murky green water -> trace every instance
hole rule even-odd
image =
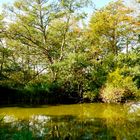
[[[82,104],[70,105],[48,106],[43,106],[39,108],[24,108],[16,107],[4,108],[0,108],[0,140],[29,140],[33,139],[40,140],[140,140],[140,103],[136,103],[138,104],[120,105],[98,104]]]

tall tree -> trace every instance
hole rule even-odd
[[[4,35],[4,30],[5,32],[4,25],[4,20],[3,22],[4,16],[2,15],[0,15],[0,76],[4,75],[3,74],[4,62],[5,64],[6,50],[4,40],[3,40],[5,36]]]
[[[115,2],[111,2],[110,4],[103,8],[99,10],[98,10],[92,15],[89,26],[89,29],[91,33],[92,42],[93,46],[97,46],[98,47],[105,52],[109,52],[110,51],[114,53],[114,54],[118,54],[119,50],[120,50],[125,47],[126,48],[126,52],[128,52],[128,47],[134,39],[135,35],[136,37],[135,31],[136,33],[136,28],[134,24],[133,23],[134,17],[131,15],[132,11],[131,9],[126,6],[125,5],[121,0],[119,0]]]
[[[71,30],[72,20],[75,18],[79,19],[79,20],[76,21],[79,22],[79,21],[82,14],[83,13],[79,10],[88,4],[88,0],[84,0],[84,1],[79,0],[73,1],[75,0],[65,1],[59,1],[59,0],[54,2],[43,0],[19,0],[15,2],[13,6],[11,6],[7,7],[10,12],[8,12],[11,17],[12,14],[12,19],[13,21],[9,24],[9,28],[7,32],[8,41],[6,42],[18,42],[11,46],[16,47],[16,51],[18,47],[19,49],[19,54],[21,54],[19,58],[21,62],[21,58],[27,66],[28,71],[33,67],[32,62],[33,59],[37,62],[36,67],[38,67],[42,71],[46,69],[48,73],[51,73],[52,80],[55,80],[56,76],[56,72],[52,66],[55,62],[61,61],[64,59],[66,48],[68,48],[68,35]],[[38,62],[38,58],[40,58],[41,62]],[[23,51],[25,56],[23,59]],[[38,71],[36,75],[39,73]]]

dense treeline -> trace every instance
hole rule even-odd
[[[92,4],[91,1],[85,0],[57,0],[53,1],[39,0],[18,0],[12,5],[5,5],[0,17],[0,92],[1,104],[11,104],[16,103],[35,104],[58,103],[76,103],[85,101],[88,102],[100,101],[107,102],[124,102],[133,99],[139,99],[140,93],[140,56],[139,13],[128,7],[120,0],[110,3],[106,6],[98,10],[92,9],[94,11],[88,24],[86,20],[86,13],[84,12],[84,8]]]

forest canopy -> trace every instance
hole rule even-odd
[[[138,100],[140,95],[140,14],[135,14],[136,11],[132,8],[128,7],[122,0],[118,0],[110,3],[104,7],[99,9],[93,9],[93,12],[88,24],[86,19],[87,13],[84,12],[84,8],[91,5],[93,1],[87,0],[57,0],[53,1],[45,0],[16,0],[13,5],[5,5],[0,15],[0,77],[1,97],[2,103],[27,103],[34,104],[57,103],[66,103],[89,102],[99,101],[111,103],[112,102],[124,102],[130,100]],[[135,4],[140,5],[137,1]],[[10,97],[11,101],[8,100]]]

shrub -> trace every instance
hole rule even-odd
[[[94,91],[87,91],[83,93],[83,100],[86,102],[92,102],[96,100],[98,96],[96,95],[98,95],[98,91],[96,90]]]
[[[116,70],[108,75],[107,81],[104,87],[103,86],[100,92],[100,95],[103,102],[107,102],[109,103],[114,102],[112,103],[119,102],[123,102],[130,99],[135,98],[133,97],[137,96],[137,92],[138,92],[137,88],[134,83],[132,79],[132,77],[128,76],[126,77],[122,75],[121,74],[121,69],[119,69],[117,68]]]
[[[134,98],[134,94],[131,90],[123,88],[116,88],[112,86],[108,85],[103,89],[102,89],[101,93],[101,97],[103,102],[111,103],[124,102],[129,99],[130,99]]]

